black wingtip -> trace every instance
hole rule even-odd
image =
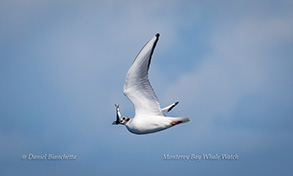
[[[157,32],[156,37],[159,37],[161,35],[158,33]]]
[[[179,102],[175,102],[174,105],[171,106],[168,110],[168,112],[172,110]]]

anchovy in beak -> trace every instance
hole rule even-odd
[[[115,104],[116,110],[116,115],[117,113],[116,119],[117,120],[112,123],[113,125],[117,125],[121,123],[121,116],[119,108],[119,107],[120,106]]]

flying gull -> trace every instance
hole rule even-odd
[[[135,106],[135,118],[125,117],[121,118],[120,110],[118,105],[116,105],[116,120],[111,124],[116,125],[120,124],[125,125],[130,132],[136,134],[145,134],[157,132],[188,121],[189,123],[190,119],[186,117],[166,117],[166,113],[173,109],[178,103],[178,102],[172,104],[164,108],[160,108],[160,104],[150,83],[148,77],[148,73],[150,66],[153,53],[157,43],[159,39],[160,34],[158,33],[144,46],[135,59],[126,76],[123,93]]]

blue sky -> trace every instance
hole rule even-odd
[[[0,98],[0,175],[99,175],[176,175],[184,173],[184,175],[292,175],[292,150],[293,84],[292,80],[293,56],[293,2],[288,0],[274,1],[243,1],[162,1],[49,1],[45,0],[11,1],[0,1]],[[134,107],[123,94],[122,90],[126,73],[137,54],[146,42],[158,32],[161,36],[154,54],[149,77],[163,107],[179,100],[179,105],[171,111],[170,116],[188,116],[192,121],[155,134],[139,136],[129,133],[125,127],[110,125],[115,119],[115,104],[120,104],[122,115],[134,116]],[[162,159],[163,154],[227,154],[239,154],[239,161],[170,161]],[[78,158],[73,161],[35,161],[21,160],[22,154],[74,154]]]

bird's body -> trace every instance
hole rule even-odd
[[[125,82],[123,91],[126,96],[133,103],[135,107],[135,118],[124,117],[120,120],[120,115],[119,106],[116,106],[117,116],[117,120],[112,124],[122,124],[126,126],[129,131],[135,134],[146,134],[160,131],[169,128],[178,124],[190,121],[188,117],[166,117],[165,114],[178,104],[178,102],[171,104],[171,105],[161,109],[160,104],[152,88],[148,78],[148,73],[153,53],[159,38],[159,34],[156,34],[143,48],[137,56],[135,60],[129,70],[127,74]]]
[[[151,116],[139,117],[135,116],[133,119],[129,119],[131,120],[127,123],[125,125],[130,132],[137,134],[144,134],[156,132],[169,128],[178,124],[181,123],[189,121],[187,118],[177,118],[162,116]]]

